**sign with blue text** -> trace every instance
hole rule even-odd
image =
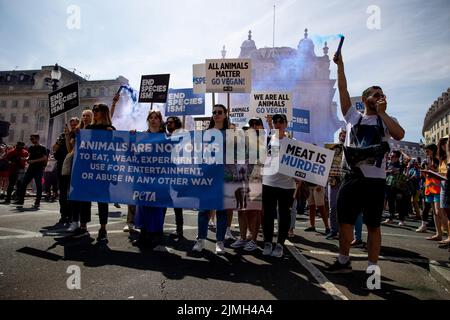
[[[206,93],[206,83],[205,68],[205,64],[194,64],[193,67],[193,92],[196,94]]]
[[[206,92],[245,93],[250,93],[251,91],[252,76],[251,59],[208,59],[205,63],[206,87]]]
[[[289,122],[292,118],[292,96],[290,92],[263,92],[265,91],[257,92],[253,91],[250,96],[250,108],[252,115],[259,118],[264,119],[266,115],[285,114]]]
[[[308,110],[294,108],[293,111],[293,115],[289,126],[289,130],[291,130],[295,132],[310,133],[310,111]]]
[[[326,187],[327,182],[334,156],[334,151],[330,150],[310,144],[286,138],[285,138],[280,141],[279,164],[279,173]]]
[[[222,209],[224,205],[224,169],[223,164],[205,163],[201,153],[202,148],[216,149],[213,142],[203,142],[203,136],[194,137],[195,132],[186,132],[184,136],[180,138],[167,137],[163,134],[149,133],[134,133],[126,131],[81,130],[77,137],[70,191],[70,200],[141,205],[160,207],[211,209]],[[192,147],[192,141],[200,143],[200,148]],[[198,153],[200,149],[200,158]]]
[[[165,112],[165,116],[171,116],[194,115],[203,115],[205,112],[205,94],[197,94],[193,93],[193,89],[187,88],[185,89],[169,89],[168,99],[167,100]]]

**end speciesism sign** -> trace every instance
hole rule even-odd
[[[77,81],[73,83],[68,85],[64,87],[52,92],[48,94],[49,102],[49,110],[50,118],[53,118],[79,106],[79,86]]]
[[[161,74],[157,75],[143,75],[141,78],[141,82],[138,103],[166,103],[169,88],[169,84],[170,74]]]

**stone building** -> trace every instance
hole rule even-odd
[[[433,143],[437,144],[437,143],[441,138],[449,135],[450,127],[450,87],[431,105],[425,117],[423,126],[422,133],[425,139],[425,144]]]
[[[6,144],[13,144],[18,141],[23,141],[28,144],[30,133],[38,133],[41,137],[40,142],[48,147],[52,145],[58,136],[63,130],[65,119],[65,115],[60,115],[54,118],[53,133],[51,139],[47,139],[48,132],[49,118],[48,95],[52,90],[48,80],[54,66],[42,66],[40,70],[26,70],[0,71],[0,120],[10,121],[9,136],[3,139]],[[94,103],[102,103],[111,104],[113,96],[122,84],[128,84],[128,80],[121,76],[112,80],[100,80],[90,81],[60,66],[62,76],[58,84],[60,88],[76,81],[79,81],[80,106],[67,112],[67,120],[74,116],[80,117],[82,109],[91,108]]]
[[[250,58],[252,62],[252,87],[254,91],[292,91],[293,108],[310,110],[310,133],[294,133],[295,138],[304,141],[321,145],[328,142],[333,142],[335,133],[344,123],[338,119],[337,110],[337,105],[333,100],[336,91],[334,87],[336,80],[330,78],[330,59],[328,53],[329,49],[326,42],[322,50],[324,55],[316,56],[314,42],[308,38],[308,30],[305,29],[304,37],[299,42],[297,48],[283,47],[267,48],[257,48],[256,44],[252,37],[251,31],[249,31],[248,39],[242,43],[239,58]],[[233,106],[249,104],[249,94],[232,94],[230,101]],[[226,105],[226,99],[224,94],[219,94],[219,100]]]

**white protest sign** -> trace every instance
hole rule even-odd
[[[280,141],[279,164],[279,173],[293,177],[325,187],[327,182],[334,156],[334,151],[330,150],[310,144],[286,138],[285,138]]]
[[[199,94],[206,93],[206,85],[205,68],[205,64],[194,64],[193,67],[193,93],[195,94]]]
[[[251,91],[252,74],[251,61],[250,59],[208,59],[205,64],[206,72],[206,92],[221,92],[244,93],[250,93]]]
[[[251,119],[250,108],[248,105],[234,105],[236,106],[231,106],[229,115],[231,122],[241,128]]]
[[[259,118],[264,119],[266,115],[285,114],[289,122],[292,120],[292,96],[290,92],[252,92],[250,97],[251,111],[252,115]]]

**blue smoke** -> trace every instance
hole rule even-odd
[[[339,39],[345,35],[340,34],[336,34],[334,35],[325,35],[327,36],[315,35],[309,36],[316,46],[323,47],[324,43],[326,42],[330,43],[330,41],[341,40]]]

